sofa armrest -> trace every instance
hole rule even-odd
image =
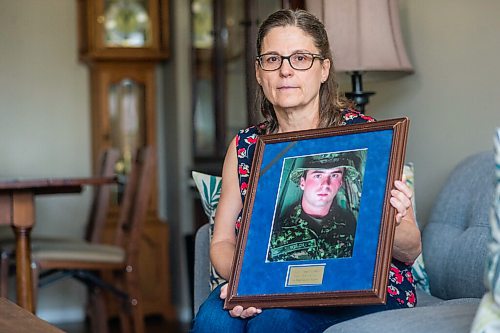
[[[210,269],[209,262],[210,264],[209,251],[209,224],[205,224],[196,231],[195,242],[194,267],[194,293],[193,306],[194,314],[196,314],[200,305],[208,296],[210,292],[210,287],[209,283],[210,279]]]

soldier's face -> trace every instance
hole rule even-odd
[[[303,191],[302,206],[305,212],[314,216],[325,216],[328,212],[333,201],[343,181],[344,168],[340,167],[339,168],[308,170],[303,178],[301,178],[300,187]]]

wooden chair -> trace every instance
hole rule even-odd
[[[104,185],[97,187],[92,204],[86,227],[85,240],[89,242],[96,243],[102,242],[103,231],[105,226],[109,208],[111,190],[111,186],[107,185]],[[114,148],[108,148],[101,154],[98,174],[104,177],[107,177],[115,175],[115,166],[120,154],[118,150]]]
[[[105,290],[111,292],[121,303],[123,309],[119,313],[122,332],[128,332],[131,327],[135,333],[144,333],[142,298],[139,283],[139,254],[140,240],[149,202],[151,197],[152,186],[151,175],[154,169],[155,158],[153,149],[149,146],[141,148],[138,152],[128,177],[120,208],[119,218],[116,228],[115,241],[113,245],[98,244],[90,242],[70,243],[57,243],[47,244],[39,248],[32,247],[32,256],[34,264],[34,277],[40,276],[39,286],[52,282],[60,277],[70,276],[86,284],[89,291],[89,305],[92,328],[92,332],[107,332],[107,316],[103,294]]]
[[[85,240],[96,243],[100,242],[103,230],[108,212],[111,188],[111,185],[102,185],[95,188],[92,201],[86,229]],[[14,244],[15,240],[14,235],[10,227],[4,227],[0,233],[0,297],[8,297],[8,287],[9,267],[14,258]],[[115,173],[114,168],[119,156],[119,150],[110,148],[103,151],[100,155],[99,162],[98,175],[104,177],[112,177]],[[50,237],[35,237],[32,237],[32,246],[39,247],[39,243],[56,242],[70,242],[74,239]]]

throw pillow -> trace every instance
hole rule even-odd
[[[486,268],[485,281],[488,291],[483,297],[473,322],[471,332],[474,333],[491,333],[500,331],[500,128],[496,130],[495,143],[496,184],[496,190],[490,217],[491,231],[491,240],[489,244],[489,253]]]
[[[209,240],[211,241],[213,233],[215,213],[219,202],[222,181],[222,177],[214,176],[194,171],[193,170],[192,176],[196,186],[200,194],[202,204],[204,211],[208,218],[210,227],[209,228]],[[219,285],[226,282],[223,278],[219,276],[212,265],[210,263],[210,287],[212,291]]]
[[[424,263],[423,254],[420,254],[417,258],[413,264],[412,268],[412,272],[414,279],[415,286],[419,289],[424,291],[430,294],[429,280],[426,272]],[[403,179],[405,182],[412,190],[415,194],[414,184],[414,167],[413,163],[405,163],[403,171]],[[415,195],[412,195],[412,204],[414,212],[416,213]]]

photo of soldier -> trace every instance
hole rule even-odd
[[[280,189],[281,194],[278,199],[267,258],[267,262],[343,258],[352,257],[362,186],[362,181],[367,150],[361,150],[351,151],[320,154],[294,158],[287,162],[293,166],[288,172],[285,167],[281,177],[283,185]]]

